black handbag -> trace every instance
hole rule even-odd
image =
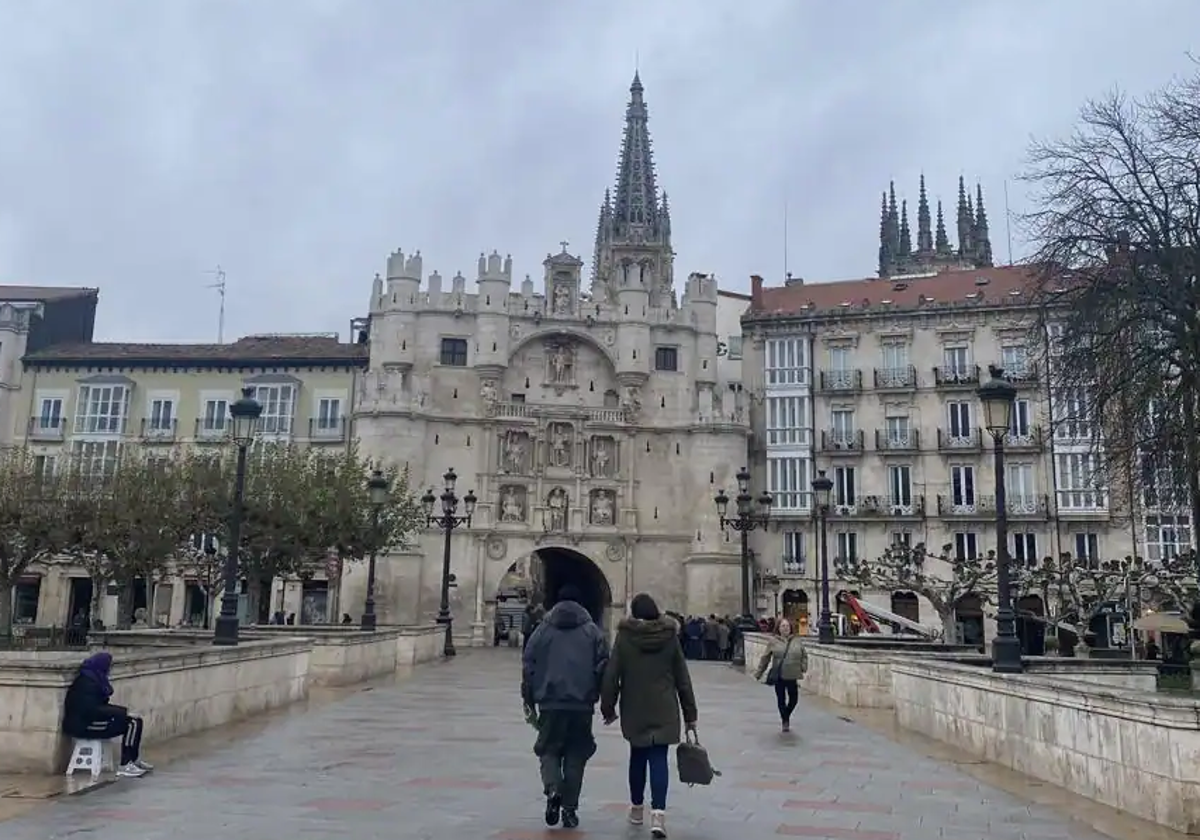
[[[676,759],[678,773],[680,782],[690,786],[711,784],[714,778],[721,775],[720,771],[713,769],[707,750],[700,744],[696,731],[690,728],[686,731],[684,741],[677,746]]]

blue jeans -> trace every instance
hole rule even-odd
[[[643,805],[648,769],[651,795],[651,810],[665,810],[669,780],[668,745],[653,745],[646,747],[631,747],[630,753],[629,770],[630,802],[634,805]]]

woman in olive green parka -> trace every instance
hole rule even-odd
[[[697,718],[697,706],[688,668],[678,636],[678,626],[672,618],[662,615],[652,597],[642,592],[632,599],[629,617],[620,622],[610,658],[603,676],[600,699],[602,715],[607,725],[617,719],[618,703],[623,737],[630,743],[629,775],[631,803],[629,820],[638,826],[644,821],[644,797],[648,771],[651,793],[651,836],[665,838],[665,807],[669,779],[668,748],[682,739],[681,713],[687,728],[694,730]]]

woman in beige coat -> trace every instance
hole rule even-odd
[[[768,648],[759,661],[755,676],[757,680],[762,680],[765,674],[767,683],[774,686],[783,732],[790,732],[790,718],[798,703],[798,681],[804,677],[807,669],[807,654],[803,645],[793,633],[790,621],[783,619],[778,626],[778,635],[771,638]]]

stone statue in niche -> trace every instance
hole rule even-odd
[[[550,425],[548,442],[549,450],[549,464],[554,467],[567,468],[572,465],[573,443],[574,432],[571,426],[565,423],[555,423]]]
[[[499,398],[498,390],[495,382],[486,379],[481,385],[480,391],[481,397],[485,407],[491,408],[498,402]]]
[[[612,476],[616,472],[615,443],[611,437],[593,437],[591,442],[590,463],[592,477],[607,478]]]
[[[561,315],[565,315],[570,313],[571,305],[571,292],[568,283],[564,282],[559,282],[554,285],[553,292],[553,313]]]
[[[507,523],[518,523],[526,521],[526,488],[519,486],[509,485],[502,488],[500,510],[501,514],[500,521]]]
[[[573,348],[568,343],[559,343],[548,347],[548,363],[549,367],[548,374],[550,383],[557,385],[572,384],[574,381],[575,361]]]
[[[561,487],[556,487],[548,494],[546,502],[547,512],[547,526],[549,531],[562,531],[566,530],[568,499],[566,491]]]
[[[615,498],[613,492],[608,490],[593,490],[591,495],[590,522],[596,525],[613,525],[615,521]]]
[[[531,451],[531,444],[527,432],[509,431],[502,437],[501,454],[501,469],[505,472],[516,474],[524,474],[529,472],[529,463]]]
[[[636,420],[640,414],[642,406],[640,393],[640,389],[636,386],[630,386],[625,388],[624,396],[622,397],[621,406],[622,409],[630,420]]]

